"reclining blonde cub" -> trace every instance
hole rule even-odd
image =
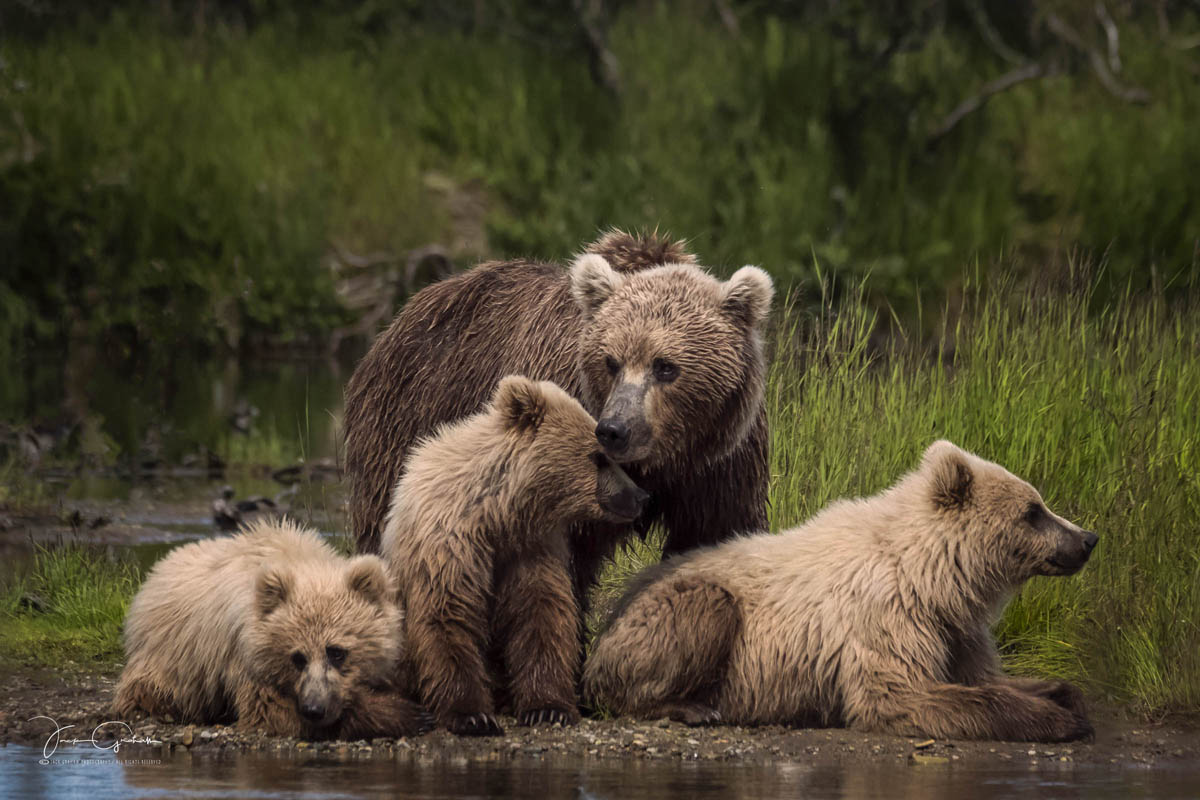
[[[927,449],[920,467],[877,496],[836,502],[804,525],[778,535],[759,534],[670,559],[640,575],[596,643],[583,673],[586,696],[614,712],[646,717],[668,716],[693,724],[826,724],[905,735],[1035,741],[1068,741],[1092,735],[1079,690],[1067,683],[1004,676],[989,627],[1010,595],[1030,577],[1071,575],[1084,566],[1098,538],[1048,510],[1035,488],[1001,468],[941,440]]]

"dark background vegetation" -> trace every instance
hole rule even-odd
[[[818,265],[841,285],[866,280],[868,298],[906,318],[955,289],[968,269],[1060,274],[1073,251],[1102,265],[1106,289],[1188,286],[1196,274],[1200,215],[1195,199],[1200,163],[1200,4],[1192,0],[993,0],[713,2],[334,0],[299,5],[271,0],[65,0],[9,0],[0,12],[0,355],[88,340],[120,359],[191,349],[241,351],[295,345],[326,347],[373,332],[422,274],[488,256],[565,257],[605,226],[658,227],[691,239],[704,261],[720,271],[747,262],[762,264],[785,284],[810,278]]]

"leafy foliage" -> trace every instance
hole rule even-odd
[[[265,0],[214,2],[185,14],[130,0],[47,17],[41,4],[16,4],[7,13],[22,36],[5,41],[0,86],[0,338],[5,346],[101,336],[116,350],[315,339],[348,317],[323,259],[332,245],[395,253],[456,238],[456,186],[482,186],[490,251],[496,255],[564,256],[606,226],[661,227],[687,236],[717,269],[756,261],[785,281],[810,277],[813,254],[851,286],[870,275],[867,297],[907,315],[957,282],[964,262],[1013,252],[1060,272],[1072,247],[1105,254],[1113,286],[1193,282],[1200,222],[1190,177],[1200,172],[1200,149],[1190,146],[1200,117],[1192,39],[1200,28],[1194,8],[1160,3],[1163,17],[1137,4],[1111,4],[1120,30],[1119,71],[1101,81],[1094,57],[1111,61],[1093,2],[786,3],[770,13],[753,3],[732,3],[736,29],[685,4],[606,4],[603,45],[621,68],[618,96],[599,84],[569,4],[514,4],[326,2],[304,11]],[[940,137],[930,136],[955,108],[1020,61],[1037,65],[1037,77],[996,94]],[[1113,80],[1147,94],[1149,103],[1113,91]]]

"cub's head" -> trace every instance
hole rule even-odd
[[[727,454],[742,441],[761,408],[765,375],[762,335],[769,313],[774,288],[768,274],[755,267],[744,267],[723,283],[693,264],[670,264],[633,272],[616,271],[600,254],[580,255],[571,269],[571,290],[584,319],[579,366],[585,404],[599,417],[594,434],[608,456],[619,462],[654,466],[676,459],[717,459]]]
[[[1077,573],[1088,560],[1099,537],[1050,511],[1035,488],[996,464],[977,457],[946,441],[937,441],[926,450],[920,470],[933,511],[951,522],[980,547],[971,549],[983,554],[987,569],[995,571],[1001,579],[1015,585],[1035,575],[1059,576]]]
[[[535,382],[521,376],[508,376],[500,381],[492,399],[492,412],[505,435],[512,438],[514,457],[508,479],[516,495],[514,513],[521,506],[528,506],[520,512],[569,521],[600,520],[627,522],[639,517],[648,497],[600,447],[595,437],[596,422],[575,399],[552,382]]]
[[[392,674],[400,654],[400,614],[395,601],[395,589],[380,558],[360,555],[340,565],[284,562],[264,565],[257,576],[254,593],[254,620],[250,626],[251,662],[259,679],[293,701],[296,712],[307,728],[320,729],[332,725],[370,686],[379,684]]]

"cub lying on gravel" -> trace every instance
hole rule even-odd
[[[1092,734],[1079,690],[1070,684],[1008,677],[1002,673],[989,626],[1013,591],[1033,575],[1072,575],[1085,565],[1098,537],[1047,510],[1035,488],[999,467],[942,440],[929,447],[919,468],[876,497],[836,502],[801,527],[776,535],[756,535],[669,560],[644,572],[621,603],[607,631],[600,636],[584,669],[585,694],[616,712],[651,718],[666,715],[691,723],[833,724],[903,735],[1037,741],[1072,741]]]
[[[190,543],[171,552],[155,566],[129,608],[124,635],[128,661],[117,688],[113,711],[123,717],[137,710],[201,724],[236,721],[239,726],[281,736],[354,739],[414,734],[430,728],[433,720],[420,706],[389,688],[401,653],[401,613],[383,563],[377,556],[340,557],[314,532],[284,521],[258,523],[238,535]]]

